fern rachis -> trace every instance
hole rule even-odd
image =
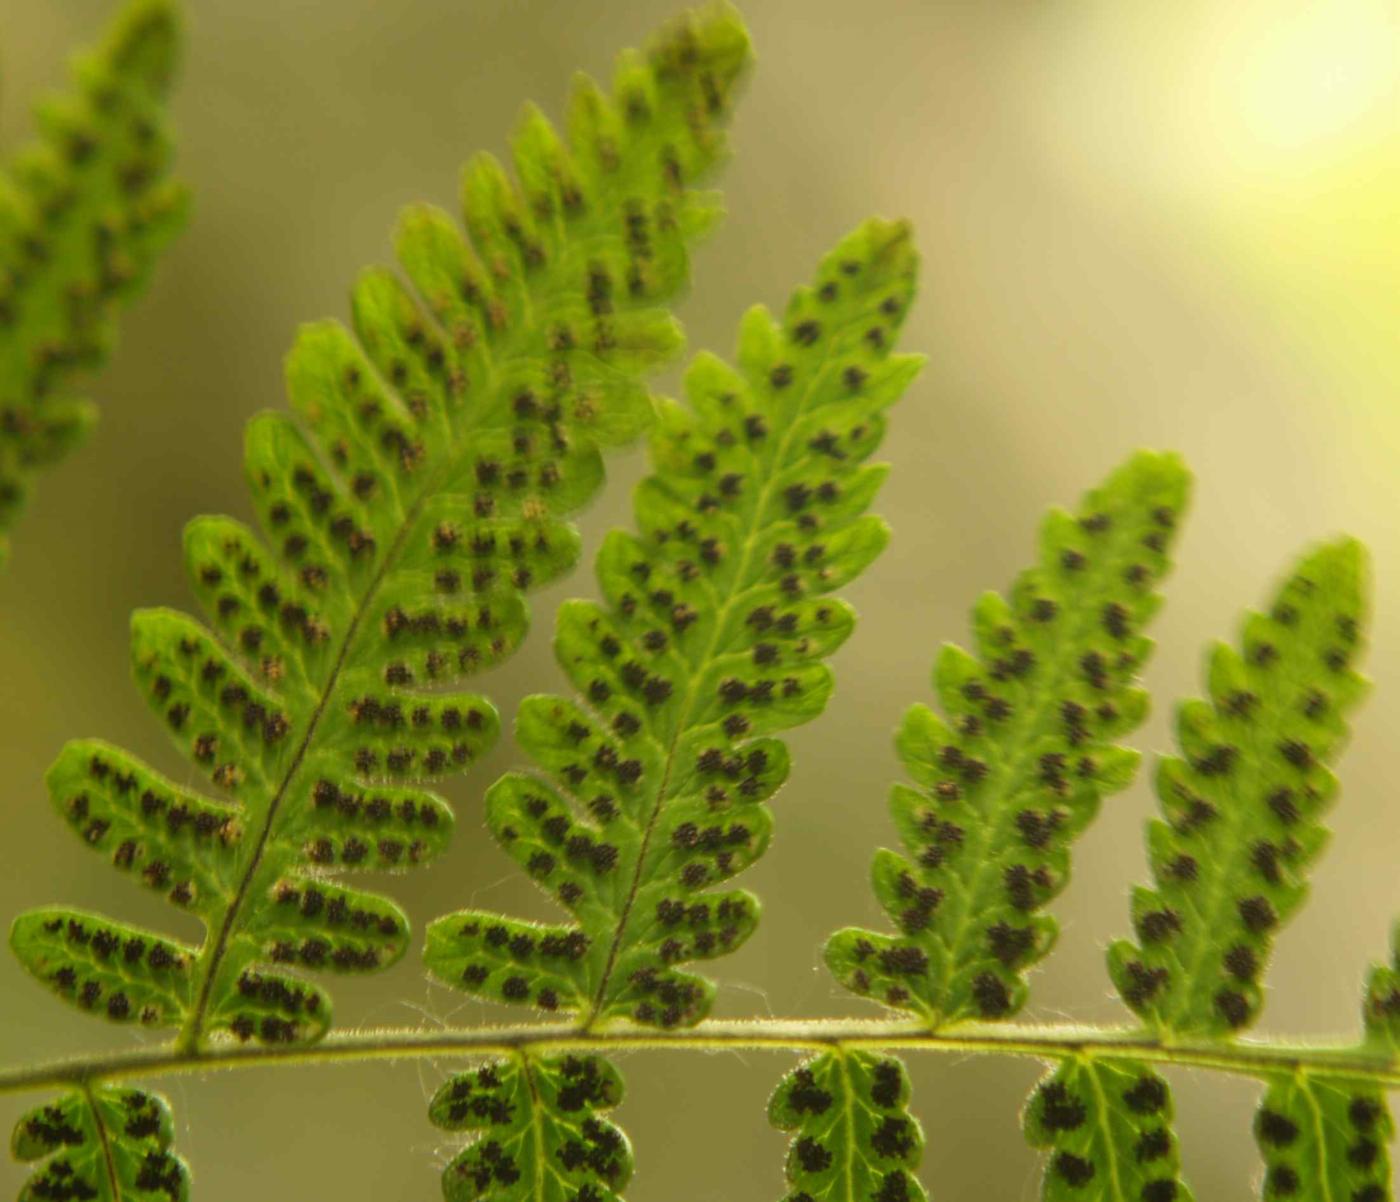
[[[912,297],[915,253],[905,225],[872,220],[841,243],[779,321],[756,309],[743,320],[735,368],[702,354],[687,374],[685,403],[652,402],[641,379],[679,344],[662,304],[686,277],[686,247],[717,211],[691,184],[712,165],[748,43],[731,11],[712,5],[620,70],[611,99],[582,84],[566,140],[531,110],[515,140],[516,177],[479,158],[465,177],[466,235],[432,208],[409,210],[396,243],[403,274],[368,273],[354,293],[354,335],[329,322],[304,330],[287,364],[294,418],[265,414],[249,427],[248,470],[263,536],[223,517],[191,523],[186,554],[209,626],[166,609],[136,615],[132,647],[138,682],[216,795],[168,779],[98,739],[69,744],[48,777],[59,815],[117,867],[206,923],[203,946],[66,906],[34,908],[14,921],[11,946],[40,984],[109,1021],[175,1031],[172,1042],[0,1073],[0,1091],[63,1088],[20,1118],[11,1148],[35,1169],[20,1197],[179,1202],[190,1188],[166,1103],[134,1083],[166,1073],[419,1057],[471,1060],[433,1094],[429,1121],[466,1138],[442,1175],[451,1202],[614,1202],[632,1182],[633,1151],[614,1114],[623,1092],[615,1051],[751,1049],[801,1054],[774,1092],[768,1118],[791,1142],[766,1182],[793,1202],[919,1202],[923,1135],[901,1057],[922,1052],[1023,1055],[1049,1064],[1021,1115],[1028,1144],[1045,1152],[1042,1196],[1055,1202],[1190,1202],[1168,1077],[1182,1067],[1256,1078],[1262,1097],[1253,1126],[1265,1199],[1383,1202],[1390,1196],[1386,1091],[1400,1086],[1400,969],[1393,953],[1364,983],[1360,1041],[1249,1040],[1274,939],[1304,899],[1350,709],[1360,700],[1367,580],[1359,546],[1339,539],[1308,553],[1265,613],[1247,618],[1239,651],[1214,651],[1205,700],[1179,710],[1179,751],[1156,774],[1163,816],[1147,833],[1152,886],[1133,891],[1128,939],[1111,948],[1109,974],[1140,1025],[1012,1024],[1057,936],[1048,908],[1069,878],[1071,844],[1136,768],[1132,737],[1148,706],[1138,680],[1189,481],[1176,456],[1139,452],[1070,513],[1047,518],[1035,567],[975,606],[972,651],[944,648],[933,681],[940,709],[912,709],[896,741],[905,776],[890,803],[902,851],[876,854],[873,887],[892,929],[838,931],[825,952],[837,980],[895,1014],[866,1020],[710,1019],[715,982],[682,967],[735,950],[758,921],[758,898],[723,886],[767,850],[789,757],[778,732],[818,717],[832,686],[826,658],[851,633],[855,614],[833,595],[884,549],[885,527],[867,513],[884,473],[867,462],[919,362],[892,345]],[[651,475],[637,492],[635,532],[613,532],[596,555],[601,599],[561,606],[555,648],[576,695],[529,697],[516,716],[530,771],[508,773],[487,793],[485,823],[501,847],[567,914],[552,924],[464,910],[429,925],[429,971],[470,996],[545,1011],[548,1022],[329,1032],[329,999],[307,974],[383,969],[409,950],[408,919],[392,901],[337,882],[345,871],[401,869],[433,859],[452,831],[453,811],[423,786],[469,765],[497,733],[491,702],[455,686],[511,653],[526,629],[525,593],[571,569],[582,549],[567,520],[601,485],[601,448],[629,440],[654,422]]]
[[[183,1170],[171,1154],[159,1099],[112,1084],[126,1075],[309,1059],[338,1060],[472,1052],[489,1058],[485,1067],[450,1079],[433,1105],[438,1124],[480,1134],[450,1165],[444,1184],[451,1198],[505,1197],[535,1180],[544,1191],[620,1190],[630,1174],[631,1154],[618,1128],[580,1106],[611,1107],[620,1097],[620,1079],[599,1053],[626,1047],[789,1048],[816,1054],[786,1079],[773,1103],[773,1122],[796,1131],[788,1171],[795,1191],[826,1199],[899,1202],[919,1195],[913,1175],[922,1141],[893,1052],[1004,1052],[1050,1060],[1055,1066],[1032,1096],[1025,1118],[1028,1141],[1047,1150],[1045,1197],[1186,1201],[1167,1083],[1155,1069],[1179,1065],[1246,1073],[1267,1083],[1255,1132],[1267,1165],[1266,1196],[1385,1198],[1390,1122],[1382,1091],[1400,1085],[1394,1030],[1400,1027],[1400,992],[1392,966],[1375,969],[1365,994],[1366,1042],[1331,1046],[1227,1039],[1211,1024],[1162,1037],[1150,1030],[973,1023],[789,1022],[772,1019],[670,1026],[662,1014],[642,1028],[614,1014],[605,1024],[589,1022],[590,990],[579,991],[574,1021],[514,1028],[352,1033],[305,1048],[188,1047],[123,1054],[0,1077],[6,1089],[68,1081],[102,1083],[25,1118],[15,1142],[19,1155],[50,1158],[37,1182],[63,1165],[80,1172],[93,1153],[82,1132],[127,1112],[135,1116],[131,1144],[148,1162],[145,1180],[183,1186]],[[1305,653],[1296,661],[1280,633],[1267,640],[1281,650],[1259,669],[1295,663],[1282,693],[1254,687],[1253,721],[1264,724],[1275,706],[1282,725],[1266,739],[1240,742],[1226,773],[1213,771],[1218,756],[1199,708],[1183,708],[1182,742],[1194,771],[1226,783],[1210,804],[1224,814],[1279,770],[1321,772],[1321,761],[1334,753],[1340,728],[1310,701],[1321,686],[1348,706],[1360,690],[1349,663],[1358,644],[1363,576],[1354,544],[1341,541],[1306,558],[1266,617],[1249,619],[1246,647],[1257,644],[1262,622],[1282,623]],[[1221,856],[1243,855],[1266,879],[1246,812],[1211,822],[1173,787],[1180,770],[1164,769],[1159,778],[1176,839],[1214,840]],[[1160,530],[1160,486],[1181,497],[1182,473],[1169,459],[1140,455],[1098,497],[1118,497]],[[48,909],[20,918],[15,943],[34,963],[69,937],[69,923],[87,924],[83,946],[96,949],[103,919]],[[180,826],[216,839],[235,812],[179,791],[165,802],[186,808]],[[194,951],[124,927],[121,938],[142,940],[143,964],[165,967]],[[1211,693],[1233,722],[1239,689],[1224,687],[1244,668],[1217,651]],[[633,560],[615,553],[631,544],[614,540],[600,556],[604,579],[622,588]],[[1308,735],[1309,765],[1289,746],[1295,712],[1326,739]],[[1072,603],[1076,611],[1102,624],[1105,604],[1093,591]],[[444,920],[434,968],[460,935],[460,916]],[[951,706],[993,704],[996,696],[977,690],[967,698],[955,676]],[[1152,836],[1154,864],[1176,864],[1181,852]],[[1142,915],[1154,911],[1138,901],[1134,924],[1155,948],[1163,945]],[[561,647],[567,648],[570,615],[603,613],[572,602],[563,609]],[[80,773],[105,749],[91,743],[69,765]],[[539,754],[556,753],[555,724],[531,744]],[[140,1005],[180,1007],[167,993],[141,996]],[[963,821],[976,821],[967,794],[939,802],[963,807]],[[1081,512],[1092,529],[1105,507],[1096,501]],[[143,796],[158,783],[143,776],[128,787]],[[557,704],[527,702],[522,721]],[[1331,796],[1330,778],[1317,777],[1316,800]],[[1039,784],[1063,805],[1069,795],[1043,779]],[[1271,861],[1282,870],[1292,852],[1283,846]],[[661,435],[657,453],[665,463],[671,435]],[[1217,879],[1252,888],[1232,870]],[[646,697],[646,675],[631,686],[636,697]],[[1283,820],[1265,796],[1261,813]],[[1146,491],[1123,482],[1156,480]],[[608,921],[621,931],[619,904]],[[72,1130],[75,1146],[54,1134]],[[936,795],[939,769],[926,785]],[[1125,973],[1129,989],[1142,974]]]

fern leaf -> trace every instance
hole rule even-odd
[[[1116,742],[1144,719],[1148,700],[1134,683],[1152,645],[1142,632],[1161,602],[1153,587],[1168,568],[1167,552],[1187,497],[1188,475],[1176,456],[1140,452],[1083,499],[1077,517],[1056,509],[1041,529],[1039,565],[1019,576],[1008,599],[987,592],[974,608],[975,655],[946,644],[933,677],[945,717],[922,705],[910,709],[897,739],[898,752],[917,787],[895,786],[891,810],[908,857],[883,849],[875,858],[872,875],[876,896],[899,930],[895,936],[850,927],[831,936],[825,952],[829,968],[850,990],[914,1012],[934,1027],[969,1018],[1003,1018],[1020,1009],[1026,995],[1025,971],[1048,953],[1058,932],[1054,919],[1038,912],[1068,883],[1070,844],[1095,816],[1102,797],[1129,784],[1138,756]]]
[[[1171,1095],[1164,1080],[1144,1065],[1128,1060],[1107,1061],[1077,1056],[1064,1060],[1036,1087],[1023,1116],[1024,1133],[1031,1146],[1048,1150],[1048,1160],[1041,1193],[1045,1202],[1190,1202],[1192,1195],[1180,1178],[1178,1145],[1172,1127]]]
[[[178,6],[171,0],[131,0],[99,49],[76,62],[73,93],[46,101],[37,112],[39,136],[0,170],[0,560],[6,552],[5,534],[17,520],[34,474],[82,443],[97,416],[92,406],[60,395],[77,375],[98,365],[111,344],[117,310],[142,290],[155,258],[182,225],[188,197],[184,188],[168,178],[172,150],[164,106],[179,44]]]
[[[1300,1202],[1386,1202],[1391,1196],[1388,1144],[1394,1130],[1383,1094],[1378,1087],[1302,1072],[1271,1076],[1253,1128],[1266,1165],[1261,1196],[1266,1199],[1286,1198]]]
[[[1341,1078],[1313,1072],[1271,1074],[1254,1122],[1254,1136],[1266,1166],[1262,1195],[1266,1199],[1289,1197],[1301,1202],[1390,1202],[1391,1174],[1388,1147],[1395,1131],[1385,1092],[1364,1080]],[[1367,1046],[1390,1054],[1400,1047],[1400,926],[1393,931],[1391,963],[1375,965],[1368,978],[1363,1008]]]
[[[26,967],[59,992],[71,973],[80,1005],[108,1014],[118,994],[149,1004],[153,1022],[180,1024],[180,1046],[193,1049],[214,1032],[274,1043],[315,1039],[330,1025],[330,999],[302,971],[367,972],[394,962],[407,947],[408,920],[391,900],[326,879],[347,871],[406,868],[427,861],[444,845],[453,815],[423,784],[466,768],[495,738],[499,721],[486,698],[446,688],[510,654],[526,630],[525,592],[572,566],[579,542],[565,519],[598,489],[601,446],[633,439],[651,419],[643,373],[675,350],[679,335],[661,305],[684,282],[687,242],[715,216],[715,199],[692,188],[722,157],[722,131],[749,49],[733,10],[717,5],[677,23],[643,56],[623,56],[611,98],[585,79],[576,87],[567,142],[531,110],[514,142],[518,183],[489,157],[472,161],[463,184],[467,237],[442,213],[413,208],[400,225],[399,258],[417,296],[388,271],[370,271],[353,292],[354,335],[329,321],[302,330],[286,372],[295,415],[263,414],[248,427],[246,467],[264,537],[228,518],[197,518],[186,531],[186,561],[210,626],[170,610],[140,611],[132,621],[133,674],[151,706],[219,800],[173,784],[120,750],[92,742],[70,744],[48,777],[55,806],[95,852],[202,921],[209,932],[200,950],[180,949],[182,981],[157,997],[151,980],[117,973],[44,911],[20,917],[11,940]],[[83,915],[74,920],[115,939],[145,936]]]
[[[908,1114],[909,1082],[903,1064],[895,1057],[840,1048],[813,1058],[786,1075],[769,1103],[769,1122],[779,1130],[794,1132],[786,1162],[786,1177],[791,1188],[785,1202],[922,1202],[927,1196],[914,1175],[925,1144],[919,1122]]]
[[[599,1115],[617,1105],[622,1097],[622,1079],[608,1062],[596,1056],[537,1057],[522,1053],[510,1060],[494,1061],[475,1070],[455,1075],[440,1088],[429,1105],[432,1122],[444,1130],[473,1132],[476,1138],[454,1158],[442,1174],[443,1194],[448,1202],[518,1202],[614,1202],[632,1174],[632,1152],[623,1131]]]
[[[1375,964],[1368,975],[1363,1006],[1363,1017],[1368,1045],[1391,1051],[1400,1050],[1400,922],[1396,922],[1391,931],[1391,957],[1389,962]]]
[[[1306,871],[1327,841],[1320,817],[1335,796],[1337,784],[1328,767],[1346,738],[1345,716],[1365,692],[1362,679],[1351,667],[1360,650],[1366,588],[1364,551],[1354,540],[1339,540],[1307,553],[1291,572],[1267,614],[1252,613],[1244,621],[1241,651],[1217,643],[1209,658],[1209,701],[1189,701],[1177,711],[1177,737],[1183,755],[1161,760],[1155,783],[1166,821],[1153,821],[1147,834],[1155,889],[1136,888],[1131,909],[1138,942],[1118,941],[1109,950],[1110,973],[1122,997],[1153,1029],[1223,1037],[1253,1022],[1263,1002],[1262,978],[1276,931],[1306,899]]]
[[[556,638],[557,656],[582,698],[531,697],[520,706],[516,737],[545,775],[509,773],[487,793],[488,822],[505,851],[574,916],[572,922],[544,927],[472,910],[431,923],[425,955],[431,972],[451,984],[494,1000],[576,1012],[587,1025],[623,1016],[666,1027],[698,1022],[713,1001],[714,984],[676,966],[733,951],[755,928],[759,903],[748,891],[714,891],[763,853],[773,821],[765,803],[787,775],[787,749],[770,735],[820,713],[832,686],[824,660],[852,629],[852,611],[827,595],[861,571],[885,544],[885,526],[865,512],[885,472],[864,462],[883,434],[882,410],[897,399],[918,368],[918,359],[890,352],[913,291],[915,258],[906,226],[872,220],[847,237],[821,265],[814,287],[797,292],[781,325],[759,307],[743,319],[737,372],[710,356],[697,357],[686,378],[690,407],[669,406],[652,445],[656,473],[641,484],[635,503],[640,536],[616,532],[605,541],[597,563],[606,606],[576,600],[562,606]]]
[[[169,1109],[161,1099],[138,1089],[105,1086],[70,1092],[52,1104],[41,1105],[22,1116],[14,1129],[10,1148],[16,1160],[40,1162],[18,1195],[20,1202],[49,1202],[72,1199],[90,1202],[185,1202],[189,1193],[189,1169],[171,1150],[174,1126]]]
[[[192,1001],[191,972],[198,950],[148,931],[73,909],[52,907],[26,912],[15,922],[10,940],[16,955],[29,972],[46,983],[63,999],[90,1011],[100,1005],[105,1016],[117,1021],[137,1021],[148,1027],[177,1027],[188,1012]]]

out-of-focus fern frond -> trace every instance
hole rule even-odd
[[[5,534],[16,521],[35,473],[62,457],[85,438],[97,415],[93,406],[66,394],[74,380],[100,363],[112,343],[118,310],[144,287],[155,258],[182,225],[188,199],[184,186],[169,178],[172,150],[165,103],[180,42],[179,6],[172,0],[131,0],[100,47],[76,61],[72,92],[47,99],[38,109],[39,137],[0,167],[0,561],[6,553]]]

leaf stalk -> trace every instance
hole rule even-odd
[[[1138,1028],[1060,1024],[961,1024],[945,1031],[929,1031],[913,1023],[848,1019],[710,1020],[690,1029],[662,1030],[625,1023],[587,1030],[565,1024],[548,1023],[431,1029],[393,1027],[331,1033],[318,1044],[285,1047],[224,1044],[197,1049],[163,1046],[55,1061],[0,1071],[0,1094],[65,1085],[89,1086],[99,1081],[229,1069],[396,1060],[436,1056],[511,1055],[527,1049],[540,1054],[576,1051],[668,1050],[703,1051],[742,1050],[815,1051],[836,1047],[939,1053],[1007,1055],[1054,1061],[1076,1056],[1166,1064],[1246,1076],[1262,1076],[1281,1072],[1324,1073],[1329,1077],[1367,1082],[1386,1089],[1400,1089],[1400,1056],[1366,1045],[1298,1041],[1167,1041]]]

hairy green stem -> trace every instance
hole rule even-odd
[[[509,1054],[525,1049],[543,1052],[674,1049],[712,1051],[729,1049],[813,1051],[836,1047],[1024,1056],[1052,1060],[1082,1055],[1107,1060],[1129,1059],[1246,1075],[1308,1072],[1400,1089],[1400,1056],[1358,1045],[1241,1041],[1225,1044],[1201,1040],[1168,1042],[1138,1028],[1068,1025],[964,1024],[946,1032],[929,1032],[912,1023],[845,1019],[710,1020],[695,1028],[668,1031],[625,1024],[587,1031],[565,1024],[530,1024],[474,1028],[385,1028],[336,1033],[313,1045],[282,1047],[224,1045],[195,1050],[168,1046],[71,1059],[0,1071],[0,1093],[104,1080],[232,1068],[387,1060],[446,1055]]]

